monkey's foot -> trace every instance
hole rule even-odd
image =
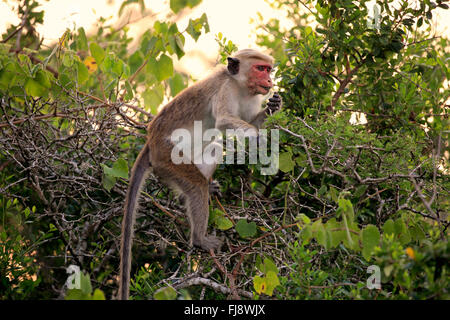
[[[214,236],[207,236],[200,240],[194,241],[194,245],[203,249],[203,250],[210,251],[210,249],[217,249],[221,247],[222,241],[218,238]]]
[[[220,188],[220,184],[215,180],[214,180],[210,182],[209,187],[209,194],[211,195],[215,195],[219,197],[223,197],[222,196]]]

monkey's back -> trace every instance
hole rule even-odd
[[[199,121],[205,119],[207,113],[211,113],[211,108],[207,107],[211,105],[211,100],[217,92],[223,82],[227,81],[230,78],[225,68],[221,68],[208,77],[196,83],[180,92],[177,96],[166,105],[162,109],[148,125],[148,130],[149,138],[164,138],[171,135],[174,129],[189,127],[193,125],[194,121]]]

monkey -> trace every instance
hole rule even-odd
[[[227,59],[227,66],[219,66],[211,75],[183,90],[167,104],[161,110],[152,120],[147,127],[147,141],[137,158],[131,172],[125,201],[121,240],[120,261],[119,299],[128,299],[131,262],[131,252],[133,231],[139,193],[146,178],[151,170],[162,182],[181,195],[185,201],[186,213],[190,223],[190,245],[195,246],[207,251],[219,248],[222,242],[216,237],[207,235],[207,228],[209,213],[208,201],[210,193],[220,190],[216,181],[210,183],[217,164],[201,164],[188,163],[174,164],[171,159],[171,153],[174,145],[170,138],[173,131],[180,128],[188,129],[192,133],[194,121],[201,121],[203,130],[216,128],[222,132],[227,129],[242,129],[250,137],[257,137],[257,130],[263,123],[267,116],[281,109],[282,103],[280,96],[276,92],[263,109],[262,104],[269,94],[273,85],[271,77],[274,61],[272,57],[253,49],[243,49]]]

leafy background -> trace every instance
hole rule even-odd
[[[445,1],[378,1],[378,15],[370,21],[364,0],[302,1],[279,0],[270,2],[274,9],[284,9],[293,26],[283,30],[278,19],[264,20],[261,15],[253,23],[258,35],[257,45],[271,53],[278,61],[275,75],[285,109],[270,118],[266,127],[280,131],[280,170],[273,176],[262,176],[258,165],[221,165],[215,175],[222,185],[222,196],[211,198],[210,229],[225,240],[221,251],[211,254],[188,248],[188,225],[179,200],[153,177],[149,177],[142,196],[133,251],[131,299],[448,299],[449,152],[448,38],[433,35],[430,24],[436,11],[449,9]],[[169,19],[157,20],[139,37],[137,49],[131,51],[127,25],[114,29],[107,19],[100,18],[96,32],[88,34],[84,28],[68,28],[53,47],[45,47],[36,29],[46,16],[35,0],[24,0],[16,4],[18,23],[10,26],[0,41],[0,298],[5,299],[113,299],[117,289],[121,213],[131,165],[145,142],[145,127],[161,105],[195,80],[188,74],[177,71],[173,63],[185,55],[186,38],[196,41],[210,31],[207,13],[191,18],[181,30],[174,16],[199,4],[200,0],[171,0]],[[215,35],[219,48],[216,62],[221,63],[238,48],[224,32]],[[67,266],[77,264],[83,271],[79,289],[67,289]],[[381,289],[367,289],[368,267],[374,265],[381,271]],[[144,17],[148,12],[144,1],[125,0],[118,14],[134,4]]]

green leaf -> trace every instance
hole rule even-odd
[[[128,62],[130,69],[131,74],[134,74],[139,68],[142,65],[144,61],[142,52],[140,50],[136,50],[129,58]]]
[[[78,30],[78,37],[77,46],[78,50],[85,51],[89,50],[88,49],[88,46],[87,39],[84,28],[82,27],[81,26]]]
[[[209,25],[207,20],[207,16],[203,13],[202,17],[194,20],[190,19],[189,22],[188,26],[186,30],[191,37],[192,37],[196,42],[201,34],[201,29],[203,28],[205,29],[205,33],[209,32]]]
[[[363,194],[364,196],[364,194],[368,187],[367,185],[362,185],[358,187],[357,187],[354,193],[354,196],[357,198],[361,197]]]
[[[128,165],[126,161],[124,159],[120,158],[114,163],[112,168],[111,168],[104,164],[101,164],[104,174],[102,184],[103,182],[103,187],[108,191],[110,191],[115,184],[116,182],[116,178],[122,178],[127,179],[128,177]]]
[[[154,88],[145,90],[142,95],[146,109],[150,109],[152,114],[157,114],[157,108],[162,102],[164,98],[164,87],[161,85],[156,85]]]
[[[292,153],[290,152],[284,152],[279,155],[279,168],[281,171],[286,173],[291,171],[294,169],[295,165],[295,163],[292,158]]]
[[[332,242],[328,240],[327,232],[323,224],[321,222],[318,226],[317,230],[316,237],[317,242],[321,245],[326,249],[330,248],[329,247],[329,243],[331,243]]]
[[[211,211],[210,211],[208,223],[215,223],[216,219],[224,216],[224,213],[220,210],[216,208]]]
[[[248,223],[246,220],[242,219],[236,223],[235,229],[242,238],[246,238],[251,237],[255,235],[257,231],[256,223],[254,222]]]
[[[389,277],[391,274],[394,268],[394,265],[392,264],[390,265],[388,265],[383,268],[383,270],[386,276]]]
[[[47,89],[39,82],[32,78],[28,78],[25,83],[25,90],[27,94],[27,95],[35,97],[40,97],[44,96],[47,91]]]
[[[297,220],[299,220],[303,222],[305,224],[309,224],[311,223],[311,219],[307,216],[304,214],[299,214],[299,217],[298,215]]]
[[[125,95],[125,99],[127,100],[131,100],[134,96],[133,88],[132,87],[129,81],[128,80],[125,82],[125,86],[127,94]]]
[[[106,300],[105,296],[102,290],[98,289],[95,289],[95,290],[92,296],[92,300]]]
[[[48,72],[43,70],[39,70],[36,74],[35,79],[37,81],[43,86],[48,89],[51,88],[51,83],[49,79]]]
[[[384,224],[382,228],[384,233],[387,234],[393,234],[395,233],[395,229],[394,222],[392,219],[388,219]]]
[[[343,230],[338,230],[342,228],[340,223],[336,221],[336,218],[331,218],[331,219],[327,221],[325,225],[324,225],[327,232],[327,244],[330,248],[334,248],[338,246],[343,241],[346,236],[345,231]]]
[[[307,241],[311,239],[313,234],[311,225],[308,225],[302,229],[301,232],[300,236],[303,241]]]
[[[0,70],[0,85],[4,87],[4,88],[8,88],[12,86],[16,77],[16,71],[13,64],[9,62],[4,68]]]
[[[30,214],[30,212],[31,212],[29,208],[25,208],[25,210],[23,212],[25,216],[26,220]]]
[[[169,56],[163,54],[158,61],[154,58],[150,58],[147,64],[147,72],[148,72],[154,75],[158,81],[162,81],[167,79],[171,77],[173,74],[173,64],[172,59],[168,57]]]
[[[175,37],[176,48],[175,49],[178,59],[181,59],[184,55],[185,54],[184,49],[185,37],[181,34],[176,34]]]
[[[266,282],[266,278],[265,277],[263,278],[259,276],[255,276],[253,279],[254,287],[255,291],[259,294],[263,293],[265,290],[267,286]]]
[[[171,92],[171,95],[174,97],[181,91],[186,87],[183,77],[180,73],[176,73],[173,77],[169,79],[169,84]]]
[[[165,22],[156,21],[153,26],[155,34],[164,36],[168,33],[169,27],[168,29],[168,24]]]
[[[110,52],[108,54],[101,65],[100,66],[104,72],[112,73],[114,71],[112,70],[117,59],[114,53]]]
[[[410,234],[412,238],[413,239],[417,241],[418,240],[422,240],[426,239],[426,236],[424,232],[419,226],[415,225],[409,228]]]
[[[338,231],[330,231],[331,235],[331,246],[329,247],[333,248],[337,247],[341,242],[343,242],[346,236],[344,231],[340,230],[336,230]]]
[[[322,196],[327,193],[327,185],[325,184],[323,184],[318,191],[318,195],[321,196]]]
[[[65,300],[86,300],[87,297],[86,296],[82,291],[81,289],[71,289],[67,291],[65,298]]]
[[[155,300],[175,300],[177,296],[176,290],[171,287],[165,287],[158,290],[154,293],[154,296]]]
[[[170,6],[171,10],[175,13],[177,13],[185,7],[187,6],[188,2],[187,0],[170,0]]]
[[[362,253],[364,258],[365,258],[368,262],[370,258],[374,248],[379,245],[380,238],[380,234],[378,229],[376,226],[372,225],[367,225],[365,229],[364,228],[361,235],[362,239],[362,247],[363,245]]]
[[[222,230],[226,230],[230,229],[233,225],[232,221],[229,219],[225,217],[218,217],[215,219],[215,223],[218,229]]]
[[[76,61],[72,52],[67,52],[65,53],[64,53],[62,61],[63,65],[67,67],[71,67],[75,62]]]
[[[187,4],[190,8],[194,8],[192,7],[199,5],[197,4],[201,3],[202,0],[187,0]]]
[[[84,295],[88,295],[91,294],[92,290],[92,288],[89,274],[84,274],[82,271],[80,274],[80,288],[82,292]]]
[[[349,221],[353,221],[354,217],[354,213],[353,206],[350,200],[343,198],[341,198],[338,200],[339,208],[343,214],[345,214]]]
[[[121,59],[117,58],[112,66],[112,67],[111,71],[116,75],[120,77],[124,76],[125,78],[129,76],[129,68]]]
[[[343,240],[343,244],[348,248],[358,251],[360,250],[359,242],[359,234],[356,234],[350,231],[351,230],[356,232],[360,231],[359,230],[355,222],[348,222],[346,217],[347,216],[343,215],[343,219],[341,223],[341,228],[343,228],[345,233],[345,237]]]
[[[110,168],[105,165],[103,165],[103,167],[105,174],[112,176],[112,177],[128,179],[128,164],[125,159],[120,158],[115,162],[114,163],[112,168]]]
[[[150,57],[148,60],[146,67],[146,71],[151,74],[157,77],[158,69],[158,64],[157,60],[153,57]]]
[[[272,271],[269,271],[266,275],[266,281],[265,281],[267,285],[266,289],[263,292],[268,295],[272,297],[273,291],[280,283],[277,274]]]
[[[265,274],[266,274],[270,271],[276,273],[274,274],[278,274],[278,269],[276,265],[271,259],[265,257],[264,262],[262,266],[264,268],[260,271],[262,272]]]
[[[409,243],[411,240],[411,236],[403,219],[399,218],[394,222],[395,238],[399,240],[402,245]]]
[[[330,190],[328,192],[329,197],[330,195],[331,200],[332,200],[336,203],[338,202],[338,198],[336,189],[332,186],[330,186]]]
[[[208,20],[206,13],[203,13],[201,17],[200,16],[200,21],[205,31],[205,33],[209,33],[210,31]],[[190,1],[194,2],[198,1],[198,3],[202,0],[190,0]]]
[[[105,57],[105,52],[103,48],[96,43],[94,42],[93,41],[90,45],[90,47],[91,55],[93,56],[99,66],[102,63]]]
[[[173,62],[171,58],[164,54],[160,57],[160,58],[158,62],[158,72],[156,76],[159,81],[167,80],[166,79],[170,78],[173,74],[174,69],[173,68]]]
[[[89,77],[89,73],[88,69],[85,64],[79,61],[77,63],[77,79],[79,84],[81,84],[85,82],[88,78]]]

